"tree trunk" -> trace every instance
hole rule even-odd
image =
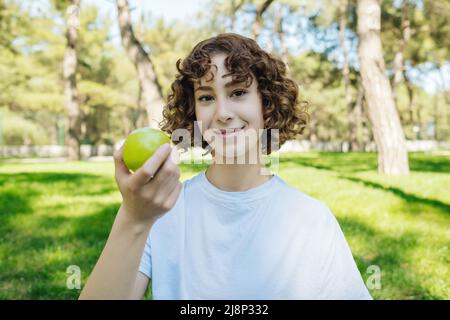
[[[364,89],[362,84],[362,80],[359,75],[357,78],[357,84],[358,86],[356,99],[350,118],[351,122],[354,127],[349,131],[353,134],[350,137],[350,149],[353,151],[359,151],[363,150],[361,145],[362,141],[363,131],[362,133],[363,127],[363,109]]]
[[[392,84],[392,90],[394,102],[397,107],[397,91],[399,83],[403,80],[404,70],[404,51],[408,41],[409,41],[411,32],[410,27],[410,23],[408,15],[409,9],[408,4],[408,0],[403,0],[401,7],[402,12],[401,25],[401,38],[399,41],[399,46],[394,58],[394,76]]]
[[[443,95],[444,101],[446,104],[448,109],[447,116],[447,124],[449,128],[450,126],[450,90],[447,88],[443,70],[443,66],[438,66],[438,68],[437,68],[440,78],[440,83],[441,91]],[[437,93],[438,92],[434,93],[437,94]]]
[[[361,105],[361,122],[362,128],[361,132],[362,138],[362,143],[361,150],[366,151],[367,146],[373,141],[371,133],[371,129],[370,122],[368,114],[367,102],[364,96],[363,97]],[[361,79],[361,83],[362,85],[362,81]]]
[[[117,0],[118,16],[119,23],[122,41],[122,43],[130,59],[134,64],[137,71],[140,85],[142,89],[142,100],[144,103],[148,118],[149,126],[153,128],[159,128],[162,120],[162,113],[164,105],[164,101],[162,97],[162,91],[155,72],[152,62],[139,41],[135,37],[131,23],[128,2],[127,0]]]
[[[238,4],[237,2],[236,4],[236,0],[232,0],[230,10],[230,31],[233,32],[235,27],[236,18],[236,14],[244,4],[245,0],[239,0]]]
[[[264,13],[268,8],[273,1],[274,0],[265,0],[261,5],[261,6],[257,8],[255,14],[255,19],[252,28],[252,39],[256,41],[260,33],[262,26],[262,16]]]
[[[345,99],[347,107],[348,131],[348,140],[351,152],[359,149],[357,138],[357,134],[356,109],[355,111],[356,105],[353,101],[352,94],[352,90],[350,78],[350,73],[348,59],[348,52],[347,47],[345,42],[346,38],[347,12],[348,0],[340,0],[339,7],[339,32],[340,46],[342,50],[343,54],[343,65],[342,72],[344,81],[345,91]],[[358,96],[360,93],[358,91]]]
[[[276,10],[275,15],[274,23],[275,27],[275,32],[278,36],[280,43],[280,52],[282,60],[286,65],[288,68],[288,50],[286,42],[285,33],[283,26],[284,19],[283,18],[283,6],[282,3],[279,7],[279,10]]]
[[[414,99],[414,92],[412,84],[407,75],[405,70],[403,68],[403,78],[407,89],[408,95],[408,105],[409,121],[411,125],[416,125],[415,119],[414,116],[414,111],[413,107]]]
[[[67,114],[65,122],[65,128],[66,132],[65,137],[65,144],[67,147],[68,158],[71,160],[80,160],[80,137],[81,129],[80,110],[78,100],[78,96],[76,79],[77,59],[77,53],[76,48],[77,44],[79,20],[79,14],[80,0],[70,0],[70,4],[67,9],[66,16],[67,16],[66,37],[67,44],[64,57],[63,65],[64,87],[64,95]]]
[[[311,144],[311,146],[314,146],[318,141],[319,140],[318,135],[318,129],[317,116],[315,116],[315,112],[316,113],[313,109],[311,116],[311,121],[309,127],[310,128],[309,132],[309,136],[308,138]]]
[[[419,126],[418,139],[421,140],[423,135],[422,134],[422,126],[423,128],[422,119],[421,109],[419,106],[417,109],[417,122]]]
[[[433,130],[434,135],[433,139],[436,141],[440,141],[438,139],[438,126],[439,116],[440,116],[438,112],[438,95],[436,92],[433,97],[433,109],[434,127],[434,132]]]
[[[391,175],[405,175],[409,174],[408,154],[406,148],[405,138],[395,106],[389,81],[385,74],[385,63],[382,54],[382,47],[380,35],[380,20],[381,16],[380,5],[377,0],[358,0],[357,14],[358,18],[358,27],[359,45],[358,52],[362,79],[365,95],[367,101],[370,120],[372,124],[374,138],[378,151],[378,170],[379,174]]]

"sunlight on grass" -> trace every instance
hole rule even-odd
[[[298,154],[282,154],[277,174],[293,187],[324,202],[336,216],[344,232],[363,278],[367,279],[370,275],[367,271],[370,265],[380,266],[382,273],[382,290],[370,290],[375,299],[450,299],[450,265],[448,248],[450,237],[450,158],[416,153],[410,154],[411,175],[407,177],[386,177],[378,175],[376,169],[376,155],[362,153],[346,154],[309,152]],[[0,299],[77,299],[79,290],[69,290],[66,286],[68,265],[78,265],[82,272],[82,285],[86,281],[105,243],[115,215],[120,205],[121,197],[114,180],[114,167],[112,163],[69,162],[65,163],[27,164],[10,163],[0,164]],[[184,164],[180,166],[183,181],[206,169],[206,165],[190,165]],[[151,289],[145,296],[151,300]]]

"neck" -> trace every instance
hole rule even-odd
[[[211,183],[218,188],[224,191],[244,191],[258,186],[266,182],[271,179],[272,175],[261,174],[261,168],[264,167],[260,164],[216,164],[214,163],[207,168],[206,176]]]

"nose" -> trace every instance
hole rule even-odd
[[[231,109],[226,100],[226,99],[221,98],[217,98],[216,107],[216,118],[217,120],[225,123],[232,119],[233,119],[233,113]]]

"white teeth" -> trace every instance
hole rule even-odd
[[[217,133],[225,135],[228,134],[234,133],[242,130],[242,128],[234,128],[232,129],[222,129],[216,130]]]

